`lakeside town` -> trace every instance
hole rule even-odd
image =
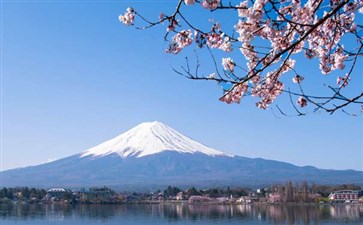
[[[123,204],[127,203],[156,204],[167,202],[197,204],[252,204],[275,203],[330,203],[363,204],[363,191],[361,186],[351,184],[330,186],[313,184],[311,185],[304,181],[299,184],[289,181],[284,185],[273,185],[268,187],[254,188],[224,188],[198,189],[192,187],[184,190],[177,187],[169,186],[164,190],[157,190],[154,192],[117,192],[106,186],[102,187],[81,188],[78,190],[72,190],[65,188],[52,188],[48,189],[24,187],[4,188],[0,189],[0,203],[6,204],[47,204],[52,203],[75,204]]]

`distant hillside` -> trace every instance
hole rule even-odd
[[[205,146],[179,133],[173,129],[159,122],[144,123],[112,139],[79,154],[41,165],[5,171],[1,173],[2,179],[2,186],[12,186],[75,187],[98,186],[104,185],[115,186],[125,189],[131,189],[140,188],[149,189],[171,185],[186,187],[194,186],[201,187],[224,186],[251,186],[264,184],[283,183],[288,180],[299,181],[304,180],[321,184],[337,184],[348,183],[363,184],[363,172],[350,170],[324,170],[309,166],[301,167],[282,162],[262,159],[254,159],[231,155]]]

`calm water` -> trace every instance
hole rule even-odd
[[[0,206],[0,225],[12,225],[16,224],[29,225],[61,224],[82,225],[106,224],[115,225],[120,225],[137,224],[144,225],[155,224],[159,225],[170,224],[182,225],[183,224],[240,224],[238,225],[277,224],[301,225],[310,224],[327,224],[331,225],[344,224],[363,224],[363,206],[357,205],[341,205],[331,206],[327,205],[309,206],[304,206],[260,205],[256,206],[250,205],[226,206],[222,205],[198,205],[176,204],[164,204],[160,205],[78,205],[74,206],[50,205],[4,205]]]

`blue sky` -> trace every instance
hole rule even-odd
[[[297,165],[310,165],[322,168],[363,170],[363,121],[361,116],[351,117],[339,112],[333,115],[321,114],[302,117],[276,117],[272,110],[265,111],[257,109],[254,105],[255,99],[244,99],[240,105],[227,105],[218,101],[222,91],[215,83],[191,81],[174,73],[171,68],[178,68],[183,63],[183,54],[179,57],[163,54],[166,44],[163,40],[165,27],[142,31],[123,26],[118,20],[118,15],[124,12],[127,6],[132,5],[149,17],[157,18],[161,11],[166,12],[174,9],[174,3],[162,1],[44,1],[2,1],[2,46],[1,50],[2,56],[2,161],[1,170],[38,164],[78,153],[115,136],[142,122],[158,120],[165,123],[184,134],[207,145],[223,151],[248,157],[273,159],[293,163]],[[297,66],[303,73],[313,77],[310,81],[313,89],[320,90],[321,86],[315,84],[324,78],[315,68],[310,68],[316,61],[308,64],[304,63]],[[358,78],[352,84],[352,89],[362,89],[362,78]],[[203,68],[207,74],[212,68],[207,62]],[[337,76],[333,76],[327,82],[334,82]],[[197,21],[202,15],[192,17]],[[190,53],[192,48],[182,53]],[[282,99],[280,104],[287,104]]]

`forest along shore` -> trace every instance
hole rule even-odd
[[[183,190],[177,187],[168,186],[165,190],[157,190],[154,192],[147,192],[143,193],[137,192],[117,192],[107,187],[82,188],[78,190],[72,190],[65,188],[52,188],[48,189],[23,187],[7,188],[0,189],[0,203],[15,204],[44,204],[51,203],[74,204],[123,204],[127,203],[148,204],[174,203],[179,204],[183,204],[187,203],[192,204],[298,204],[321,204],[325,203],[334,204],[338,203],[353,204],[363,204],[363,186],[349,184],[331,186],[323,185],[310,185],[306,182],[292,184],[289,180],[285,185],[272,185],[268,187],[263,187],[255,189],[251,188],[226,188],[198,189],[194,187]]]

